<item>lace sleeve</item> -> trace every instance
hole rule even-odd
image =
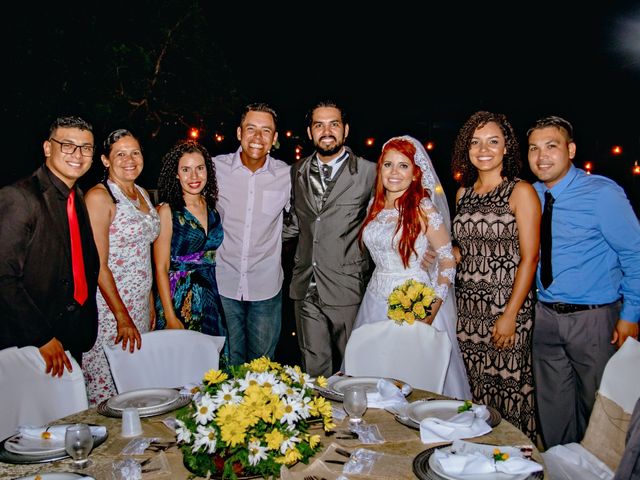
[[[456,265],[452,250],[451,237],[444,223],[444,219],[429,199],[424,199],[421,203],[422,210],[426,216],[428,223],[426,234],[429,243],[436,252],[436,261],[432,273],[432,277],[435,281],[434,288],[437,296],[444,301],[445,300],[450,286],[454,285],[456,269]]]

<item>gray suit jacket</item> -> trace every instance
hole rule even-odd
[[[335,180],[335,184],[322,208],[318,210],[309,182],[309,166],[316,153],[292,165],[292,209],[284,230],[284,240],[298,236],[298,241],[290,287],[290,297],[295,300],[304,300],[313,272],[320,298],[325,304],[338,306],[355,305],[361,302],[369,276],[368,252],[360,248],[358,236],[373,190],[376,174],[376,164],[356,155],[348,148],[347,164]]]

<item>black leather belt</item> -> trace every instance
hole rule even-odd
[[[574,312],[596,309],[612,305],[612,303],[592,305],[580,304],[559,303],[541,302],[542,304],[558,313],[563,314],[576,313]]]

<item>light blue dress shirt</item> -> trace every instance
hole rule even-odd
[[[552,261],[553,281],[547,290],[543,288],[540,279],[540,263],[537,270],[536,279],[539,300],[545,302],[559,302],[577,304],[606,304],[622,299],[623,303],[620,319],[636,323],[640,318],[640,224],[622,188],[606,177],[590,175],[572,165],[568,173],[550,191],[554,198],[552,222]],[[543,207],[546,187],[541,181],[534,184]]]

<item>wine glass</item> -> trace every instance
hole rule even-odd
[[[362,422],[362,417],[367,408],[367,397],[366,388],[363,386],[359,386],[355,385],[345,389],[343,396],[343,407],[349,417],[349,424],[352,426],[356,426]]]
[[[73,459],[73,466],[78,469],[82,469],[90,465],[91,462],[89,461],[88,456],[92,449],[94,441],[89,425],[80,423],[67,427],[65,435],[65,447],[66,451]]]

